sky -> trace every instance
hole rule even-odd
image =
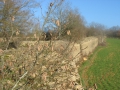
[[[73,9],[76,8],[78,9],[80,13],[84,18],[88,25],[89,24],[93,23],[93,22],[102,24],[109,28],[113,26],[120,26],[120,0],[65,0],[70,3],[70,5]],[[42,8],[46,9],[48,4],[49,4],[48,2],[52,1],[50,0],[42,0],[44,1],[40,4],[42,4]]]

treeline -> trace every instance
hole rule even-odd
[[[34,37],[30,39],[34,40],[33,38],[37,38],[39,40],[48,40],[46,35],[48,32],[52,33],[48,35],[53,35],[48,39],[66,39],[79,40],[85,37],[92,36],[103,36],[105,33],[105,26],[101,24],[95,23],[89,24],[91,25],[86,25],[86,23],[85,19],[81,15],[77,9],[73,9],[65,0],[57,0],[59,1],[54,0],[53,2],[49,2],[47,11],[43,11],[41,2],[36,2],[36,0],[7,0],[9,1],[4,0],[0,0],[0,37],[4,38],[4,40],[8,41],[12,38],[10,37],[17,37],[24,38],[24,41],[26,37]],[[41,15],[42,17],[40,19],[35,17],[35,13],[34,12],[35,8],[36,8],[41,11]],[[47,13],[42,13],[45,12]]]
[[[106,35],[109,37],[120,38],[120,27],[118,26],[114,26],[112,27],[107,30],[106,31]]]

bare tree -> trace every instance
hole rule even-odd
[[[107,30],[106,31],[107,36],[110,37],[115,37],[119,38],[120,36],[120,27],[118,26],[114,26],[112,27]]]
[[[63,4],[62,4],[58,7],[60,8],[55,9],[53,13],[52,13],[48,19],[50,21],[49,25],[50,23],[50,26],[59,32],[59,36],[57,37],[62,38],[70,38],[79,39],[85,36],[85,31],[84,20],[82,16],[80,14],[77,9],[72,10],[69,4],[70,3],[65,3]],[[71,35],[67,35],[68,30],[70,33],[71,31]]]
[[[79,13],[78,10],[71,10],[68,15],[67,17],[67,21],[64,25],[64,28],[66,29],[64,29],[66,33],[68,30],[71,32],[71,36],[73,39],[74,40],[79,40],[84,37],[85,37],[85,30],[84,21],[82,17]],[[65,35],[68,33],[63,34]]]
[[[35,6],[32,4],[36,4],[32,2],[34,1],[32,0],[0,0],[0,27],[1,25],[0,30],[1,34],[2,33],[4,38],[8,41],[11,35],[13,35],[17,32],[26,33],[29,29],[30,31],[30,27],[32,23],[31,22],[32,13],[30,8]]]

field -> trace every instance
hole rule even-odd
[[[94,86],[95,83],[97,86],[97,90],[120,90],[120,39],[109,38],[107,39],[106,40],[106,46],[101,46],[97,47],[97,48],[94,53],[90,56],[88,60],[82,63],[79,69],[79,72],[82,79],[82,83],[86,89],[87,89]]]

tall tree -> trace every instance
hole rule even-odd
[[[71,32],[71,36],[74,37],[72,38],[77,40],[78,38],[79,40],[85,36],[85,31],[84,20],[80,14],[77,9],[75,10],[71,10],[68,15],[67,20],[67,22],[65,26],[65,30],[68,30],[66,31],[70,30]]]
[[[59,5],[60,6],[56,8],[49,17],[48,19],[49,23],[47,24],[51,26],[49,27],[54,27],[56,31],[57,30],[59,33],[59,38],[60,36],[64,37],[62,36],[67,36],[67,32],[69,32],[69,35],[71,31],[71,37],[75,39],[75,38],[78,39],[79,39],[84,36],[85,31],[84,20],[82,16],[80,14],[77,9],[72,10],[68,2],[67,4],[65,3],[63,3]]]

